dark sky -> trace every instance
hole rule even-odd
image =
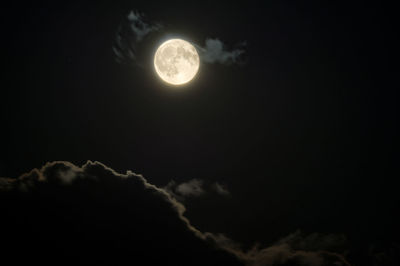
[[[151,1],[36,1],[28,3],[5,4],[2,8],[3,85],[1,91],[1,122],[3,135],[1,145],[0,176],[15,178],[48,162],[62,160],[80,166],[88,160],[98,161],[123,174],[128,170],[144,175],[149,183],[163,188],[173,179],[179,184],[196,178],[209,187],[216,182],[225,186],[230,192],[228,197],[206,192],[199,196],[182,199],[187,209],[185,214],[194,226],[204,232],[222,233],[247,247],[257,242],[268,246],[299,229],[306,234],[344,234],[347,239],[348,261],[353,265],[393,265],[373,263],[371,249],[386,254],[395,247],[399,248],[398,188],[397,109],[396,51],[394,22],[396,17],[390,6],[377,2],[370,4],[360,1],[337,1],[333,3],[282,1],[203,1],[199,2]],[[182,88],[174,89],[162,83],[151,68],[142,68],[129,63],[117,63],[112,49],[119,27],[132,9],[143,12],[148,20],[161,23],[164,28],[145,41],[138,54],[151,60],[152,53],[163,37],[177,35],[202,46],[207,38],[218,38],[231,50],[239,43],[246,42],[244,64],[202,64],[195,80]],[[17,219],[10,213],[7,222]]]

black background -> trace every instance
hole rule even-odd
[[[397,127],[397,93],[394,15],[390,7],[378,2],[371,4],[360,1],[336,2],[332,3],[279,1],[241,2],[202,1],[197,2],[149,1],[37,1],[26,4],[3,5],[3,83],[1,91],[1,126],[3,134],[1,145],[0,176],[15,177],[49,161],[66,160],[80,165],[87,160],[98,160],[123,173],[129,169],[142,174],[154,185],[164,186],[172,179],[180,182],[195,178],[225,183],[231,192],[230,198],[204,197],[187,202],[187,215],[195,226],[207,231],[221,232],[249,246],[256,241],[268,244],[298,229],[308,232],[345,233],[354,247],[391,243],[398,241],[399,232],[396,214],[398,206]],[[184,88],[176,89],[164,85],[152,71],[114,62],[112,47],[118,25],[131,9],[144,12],[149,20],[162,22],[164,29],[158,36],[165,34],[179,34],[202,46],[207,37],[219,38],[229,47],[246,40],[247,64],[230,66],[202,64],[197,78]],[[147,49],[149,56],[158,43],[156,39]]]

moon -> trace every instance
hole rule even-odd
[[[162,80],[173,85],[181,85],[187,83],[193,79],[199,70],[200,60],[196,48],[190,43],[181,39],[171,39],[166,41],[159,46],[154,57],[154,66],[157,73]]]

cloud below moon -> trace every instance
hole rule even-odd
[[[344,242],[342,237],[314,235],[307,237],[298,232],[283,239],[271,246],[264,248],[255,247],[248,251],[243,251],[240,244],[223,235],[199,231],[185,216],[185,206],[166,190],[152,185],[142,176],[129,171],[124,174],[118,173],[101,163],[89,161],[80,167],[69,162],[59,161],[49,163],[17,178],[0,178],[0,197],[2,204],[2,215],[8,219],[1,219],[2,240],[8,244],[3,253],[17,264],[28,258],[30,262],[40,258],[41,265],[54,264],[54,258],[63,258],[63,263],[84,262],[113,265],[124,265],[128,262],[145,265],[168,265],[172,263],[176,265],[245,265],[249,266],[276,265],[307,265],[312,266],[335,265],[349,265],[341,253],[331,247]],[[185,194],[195,191],[202,191],[202,181],[191,181],[175,186],[175,190]],[[39,255],[46,251],[46,255]]]

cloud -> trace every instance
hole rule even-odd
[[[212,187],[213,187],[213,188],[218,194],[223,195],[230,195],[230,193],[228,189],[224,186],[220,184],[217,182],[215,182]]]
[[[230,64],[239,63],[243,62],[242,57],[245,52],[244,48],[246,44],[245,42],[239,44],[237,49],[230,50],[226,50],[226,46],[223,42],[216,38],[207,38],[205,42],[205,47],[196,46],[200,54],[200,56],[203,62],[210,63]]]
[[[100,163],[89,161],[81,167],[68,162],[57,161],[49,163],[18,178],[0,178],[0,200],[2,204],[2,219],[0,220],[2,243],[7,245],[2,249],[3,260],[11,260],[15,264],[40,262],[41,265],[68,264],[79,262],[90,264],[109,265],[185,265],[243,265],[233,254],[220,248],[204,233],[195,228],[184,215],[185,207],[164,190],[151,184],[142,176],[129,171],[125,174],[120,174]]]
[[[203,180],[196,179],[192,179],[188,181],[178,184],[173,180],[172,180],[164,187],[163,188],[166,192],[176,199],[181,202],[185,200],[185,198],[192,197],[197,197],[203,195],[205,192],[203,188]]]
[[[146,20],[146,16],[138,11],[131,11],[123,20],[119,26],[116,33],[114,44],[112,48],[116,61],[120,63],[127,63],[142,67],[149,66],[149,51],[148,47],[152,47],[154,45],[155,39],[152,40],[153,42],[144,43],[157,33],[160,34],[162,29],[164,30],[157,40],[164,38],[169,34],[166,28],[160,23],[151,22]],[[199,53],[202,62],[212,64],[217,63],[227,65],[244,63],[244,58],[246,42],[242,42],[236,45],[235,49],[227,50],[227,45],[217,38],[206,38],[204,46],[193,43]]]
[[[217,182],[213,183],[208,183],[203,180],[195,178],[185,182],[179,184],[172,180],[163,188],[168,193],[179,201],[183,201],[187,198],[192,198],[201,196],[206,194],[215,193],[219,195],[226,196],[230,195],[229,191],[226,187],[222,185]]]
[[[374,266],[389,266],[400,265],[400,245],[397,243],[385,243],[385,245],[383,246],[370,245],[368,249],[368,261],[371,261],[371,265]]]
[[[104,265],[125,265],[129,263],[136,265],[243,265],[250,266],[283,265],[300,265],[319,266],[328,265],[345,266],[349,265],[337,248],[344,241],[342,236],[313,234],[305,236],[299,232],[287,236],[270,247],[262,248],[256,246],[248,251],[243,251],[240,244],[223,235],[199,231],[184,215],[186,207],[165,189],[159,188],[151,184],[141,175],[128,171],[123,175],[99,162],[89,161],[80,167],[68,162],[56,161],[16,178],[0,178],[0,200],[2,204],[2,217],[0,223],[2,242],[7,244],[3,249],[3,259],[12,260],[15,264],[39,262],[43,265],[82,263]],[[193,179],[180,184],[172,183],[171,188],[182,195],[200,195],[205,192],[203,180]]]
[[[204,191],[202,187],[203,185],[203,181],[198,179],[193,179],[189,181],[184,183],[179,184],[175,189],[175,191],[183,196],[199,196],[203,194],[205,192]]]
[[[350,265],[342,255],[335,253],[328,252],[324,251],[310,251],[296,250],[291,247],[287,244],[280,244],[259,250],[255,250],[251,251],[247,254],[248,260],[248,265],[257,266],[291,265],[323,266],[348,266]]]
[[[341,234],[329,234],[325,235],[314,233],[307,235],[305,235],[299,230],[294,233],[287,236],[279,241],[279,243],[288,243],[292,247],[298,250],[304,250],[309,251],[322,250],[335,252],[342,253],[346,253],[347,249],[347,239],[345,235]]]
[[[163,28],[163,25],[159,23],[147,22],[144,14],[137,11],[130,11],[129,13],[120,24],[116,33],[114,44],[112,48],[116,61],[120,63],[132,63],[138,66],[143,66],[142,59],[143,61],[142,55],[145,48],[141,44],[145,38],[151,34],[160,30]]]
[[[132,11],[128,14],[127,18],[130,24],[130,27],[137,41],[141,41],[145,36],[152,32],[160,30],[163,27],[159,24],[149,24],[144,21],[144,15],[140,13],[137,11]]]
[[[244,252],[237,248],[237,244],[232,245],[227,241],[227,249],[234,253],[244,261],[249,266],[265,266],[288,265],[326,266],[350,266],[349,262],[347,261],[342,253],[337,251],[343,249],[346,241],[343,235],[323,235],[315,233],[307,236],[302,234],[300,231],[298,231],[280,240],[274,244],[268,247],[260,249],[257,245],[247,252]]]

